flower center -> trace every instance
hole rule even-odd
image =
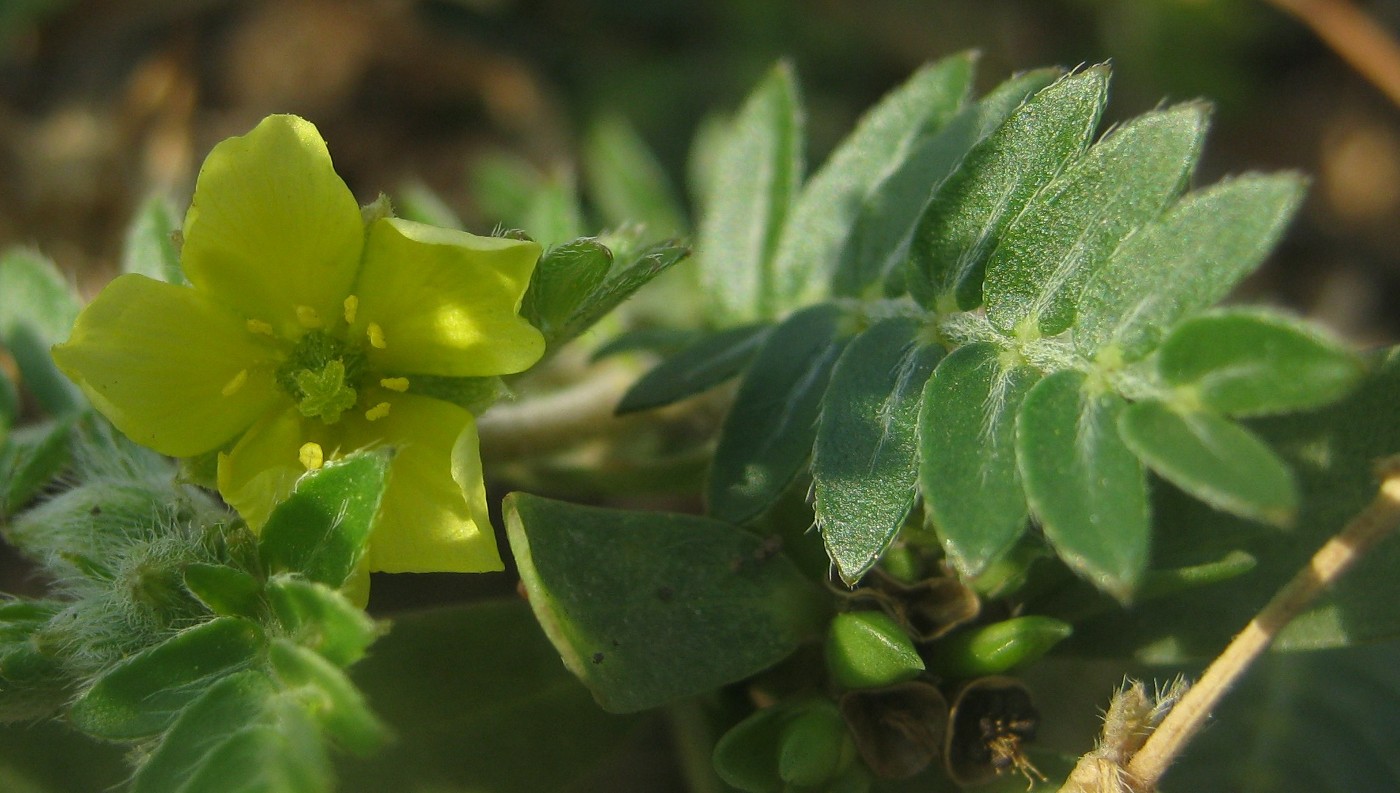
[[[343,413],[353,408],[357,402],[366,363],[363,351],[321,330],[313,330],[304,334],[296,343],[287,361],[277,372],[277,383],[296,403],[300,412],[308,418],[319,418],[326,424],[333,424],[339,421]]]

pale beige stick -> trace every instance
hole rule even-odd
[[[1400,46],[1393,35],[1349,0],[1266,0],[1277,7],[1297,17],[1354,69],[1386,94],[1394,104],[1400,105]]]
[[[1400,467],[1394,459],[1386,462],[1379,494],[1374,501],[1316,553],[1309,564],[1283,587],[1207,669],[1200,680],[1177,703],[1126,767],[1128,780],[1135,790],[1151,791],[1176,757],[1199,730],[1221,698],[1290,621],[1299,615],[1311,601],[1349,569],[1351,565],[1400,523]]]

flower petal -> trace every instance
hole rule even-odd
[[[424,397],[405,395],[394,398],[391,413],[376,422],[348,421],[343,442],[347,450],[386,443],[398,447],[390,468],[390,477],[369,547],[369,570],[387,572],[480,572],[504,569],[486,510],[485,493],[481,481],[474,420],[470,413],[455,405]]]
[[[274,405],[279,395],[274,378],[278,352],[248,332],[244,321],[194,289],[164,283],[134,273],[115,278],[79,315],[68,341],[54,347],[53,354],[58,367],[79,385],[95,407],[119,429],[135,441],[170,456],[191,456],[211,451],[233,438]]]
[[[298,330],[297,306],[308,307],[327,322],[337,318],[359,266],[364,236],[363,222],[355,198],[333,168],[327,147],[313,124],[295,116],[277,115],[266,118],[246,135],[225,140],[214,147],[201,168],[191,206],[184,221],[182,263],[190,283],[250,318],[269,322],[284,336]]]
[[[452,376],[487,376],[520,372],[537,361],[545,349],[541,333],[518,315],[519,306],[541,249],[532,242],[474,235],[397,219],[381,219],[370,227],[363,266],[355,289],[359,302],[353,333],[369,333],[381,336],[369,349],[371,364],[381,371]]]
[[[298,478],[307,471],[298,458],[301,446],[309,440],[309,431],[325,426],[318,422],[305,421],[295,406],[268,414],[250,428],[228,453],[219,455],[217,475],[218,489],[224,500],[234,507],[255,532],[261,529],[274,507],[291,493]]]

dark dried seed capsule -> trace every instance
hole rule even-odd
[[[1030,781],[1044,778],[1030,762],[1024,751],[1024,745],[1034,740],[1040,718],[1028,691],[1019,681],[1004,677],[984,677],[970,682],[963,686],[955,697],[951,711],[944,753],[944,764],[951,778],[962,785],[984,783],[1009,770],[1018,771]]]
[[[936,688],[924,682],[909,682],[887,687],[848,692],[840,699],[840,711],[848,726],[862,759],[876,776],[889,779],[900,779],[917,775],[938,757],[948,722],[948,708],[946,700]]]

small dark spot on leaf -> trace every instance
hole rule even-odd
[[[592,657],[592,661],[595,665],[600,664],[604,661],[605,657],[604,653],[600,652],[595,652]]]
[[[663,602],[670,602],[674,597],[675,593],[673,588],[669,586],[663,585],[656,590],[656,597]]]

